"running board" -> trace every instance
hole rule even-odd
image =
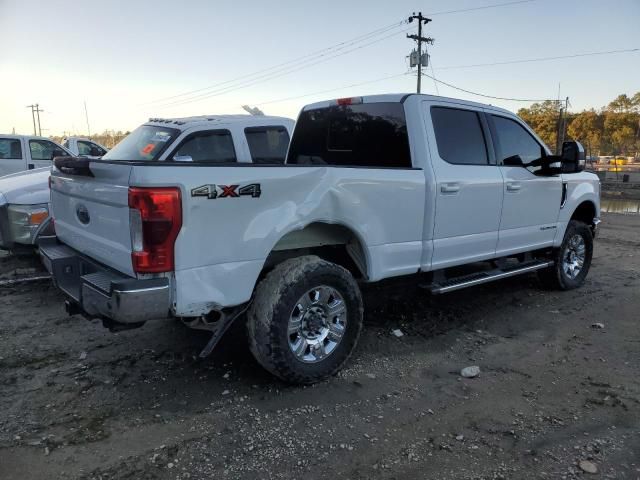
[[[445,293],[498,280],[514,276],[531,272],[549,267],[553,265],[554,261],[539,261],[528,263],[524,265],[519,265],[509,268],[501,269],[497,269],[485,272],[480,272],[468,275],[453,278],[434,284],[430,287],[431,294],[438,294]]]

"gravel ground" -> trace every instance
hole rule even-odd
[[[205,361],[197,361],[196,355],[208,339],[206,334],[188,330],[176,322],[155,322],[137,330],[111,334],[98,323],[64,314],[61,296],[46,281],[0,289],[0,479],[298,479],[469,479],[572,478],[640,479],[640,216],[605,215],[591,272],[584,288],[566,293],[540,291],[534,274],[432,298],[412,283],[392,282],[367,288],[365,330],[353,360],[337,377],[309,388],[284,385],[263,371],[250,356],[241,326],[229,331],[217,351]],[[0,280],[32,272],[38,265],[30,260],[0,257]],[[477,378],[461,378],[460,369],[476,365],[482,370]],[[404,336],[393,336],[392,329],[400,329]]]

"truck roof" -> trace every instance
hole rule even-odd
[[[182,130],[198,126],[209,125],[213,124],[222,126],[225,125],[240,124],[248,126],[259,126],[277,123],[289,123],[293,124],[294,120],[285,117],[271,116],[256,116],[245,114],[239,114],[237,115],[207,115],[177,118],[150,118],[146,125],[168,126]]]
[[[351,98],[362,98],[363,103],[398,102],[403,102],[407,97],[414,96],[420,96],[426,100],[443,101],[471,106],[478,108],[489,108],[496,111],[513,115],[513,113],[505,109],[491,105],[456,98],[432,95],[411,93],[397,93],[393,94],[383,94],[369,95]],[[329,107],[335,105],[337,99],[333,99],[306,105],[303,110]]]
[[[56,142],[50,138],[41,136],[33,135],[11,134],[4,134],[0,133],[0,138],[30,139],[39,140],[44,140],[51,141],[54,143],[58,143]]]

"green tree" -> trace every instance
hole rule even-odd
[[[591,156],[600,151],[600,144],[602,139],[604,126],[602,117],[594,110],[592,109],[580,113],[574,116],[569,125],[567,130],[570,137],[575,140],[583,143],[587,151],[587,155]]]
[[[558,103],[554,101],[548,100],[544,102],[532,104],[529,108],[523,108],[518,111],[518,115],[533,128],[533,129],[547,145],[552,151],[555,150],[557,135],[559,113],[558,108]]]
[[[631,152],[635,152],[637,141],[637,133],[639,117],[638,114],[627,112],[622,113],[613,111],[607,111],[604,115],[604,132],[607,139],[610,143],[614,153],[622,153],[627,155]]]
[[[634,101],[625,94],[621,94],[608,105],[608,110],[613,111],[619,113],[625,113],[631,111],[634,107]]]

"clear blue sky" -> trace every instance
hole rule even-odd
[[[340,87],[404,73],[408,69],[405,57],[413,46],[399,27],[349,47],[353,48],[389,35],[393,36],[310,67],[237,90],[187,104],[166,106],[152,101],[232,79],[300,57],[405,19],[411,12],[421,10],[425,14],[505,3],[510,0],[384,0],[266,1],[240,0],[232,2],[204,0],[69,1],[0,0],[0,132],[31,133],[31,113],[25,106],[38,101],[45,111],[41,116],[44,135],[86,131],[83,102],[87,102],[92,131],[132,129],[150,117],[242,112],[241,104],[259,105],[274,100],[334,89],[330,92],[262,105],[266,113],[295,117],[303,104],[323,99],[360,94],[414,91],[416,77],[408,75],[350,88]],[[497,96],[525,98],[557,98],[559,82],[562,96],[569,96],[574,110],[603,106],[619,93],[632,94],[640,90],[640,52],[511,65],[448,69],[444,67],[640,47],[640,0],[536,0],[525,3],[466,12],[434,15],[425,32],[437,40],[430,50],[436,77],[469,90]],[[492,103],[514,110],[529,104],[483,99],[439,85],[439,94]],[[425,93],[436,93],[433,82],[426,78],[423,84]]]

